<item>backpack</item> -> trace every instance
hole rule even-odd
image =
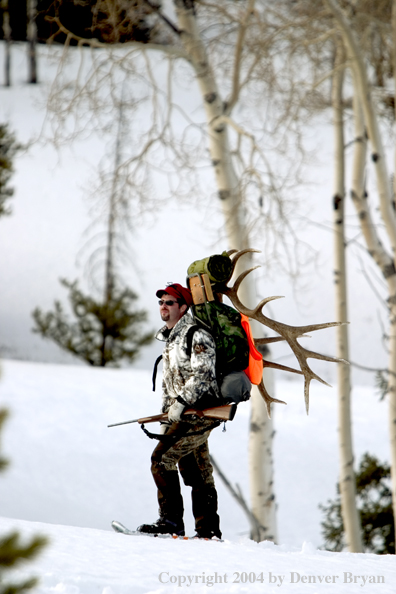
[[[216,348],[216,376],[219,384],[224,376],[234,371],[242,371],[248,367],[249,363],[249,344],[247,336],[242,324],[241,314],[234,309],[224,304],[213,301],[203,305],[193,305],[191,308],[194,320],[196,325],[190,328],[187,334],[187,354],[191,356],[191,345],[194,332],[196,329],[201,328],[209,332],[212,336],[214,340]]]
[[[191,308],[196,325],[190,328],[187,334],[187,354],[191,356],[192,337],[197,328],[203,328],[211,334],[214,340],[216,348],[216,375],[219,388],[224,400],[237,403],[250,397],[251,383],[257,385],[262,381],[263,365],[262,355],[255,347],[248,317],[242,314],[232,307],[215,300],[208,274],[196,272],[191,273],[191,265],[189,269],[190,274],[187,281],[192,293],[194,303]],[[193,263],[196,271],[198,267],[197,263]]]

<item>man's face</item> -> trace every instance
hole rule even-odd
[[[179,306],[179,304],[173,296],[164,293],[161,297],[160,312],[161,318],[166,324],[169,329],[173,328],[186,311],[187,306],[183,304],[184,305]]]

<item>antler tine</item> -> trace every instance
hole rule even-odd
[[[230,256],[238,251],[239,250],[233,249],[231,249],[226,252],[228,256]]]
[[[282,336],[277,336],[279,337],[268,337],[254,338],[254,341],[255,345],[263,345],[284,341],[287,339]],[[311,336],[305,334],[300,337],[307,338],[311,338]]]
[[[300,337],[307,332],[314,332],[314,331],[337,326],[349,324],[349,322],[328,322],[326,323],[316,324],[303,326],[289,327],[294,331],[296,336]]]
[[[236,254],[234,250],[230,250],[234,255],[233,254],[232,263],[232,272],[234,272],[235,268],[236,265],[238,261],[244,254],[249,253],[261,253],[261,251],[250,248],[248,248],[241,250],[236,252]]]
[[[268,367],[280,370],[295,373],[300,375],[304,375],[303,371],[299,370],[270,361],[263,359],[263,365],[264,367]]]
[[[329,387],[333,387],[331,385],[324,380],[319,376],[310,370],[309,366],[308,368],[310,372],[309,374],[304,374],[305,379],[304,384],[304,395],[305,405],[307,416],[309,413],[309,392],[310,382],[314,379],[315,379],[321,383]]]
[[[343,360],[329,357],[309,351],[300,345],[296,338],[292,343],[288,342],[293,351],[300,365],[300,367],[304,375],[304,398],[307,415],[309,412],[309,392],[310,382],[314,379],[327,386],[332,387],[330,385],[313,371],[308,364],[307,359],[309,358],[313,358],[325,360],[329,360],[335,362],[344,362]]]
[[[307,416],[309,413],[309,390],[311,379],[309,379],[305,378],[304,385],[304,397],[306,412]]]
[[[343,363],[349,365],[348,361],[344,359],[330,356],[329,355],[325,355],[306,349],[300,345],[299,345],[307,358],[312,358],[314,359],[328,361],[328,362]]]
[[[271,412],[270,407],[271,403],[280,403],[287,404],[287,403],[278,399],[276,399],[270,396],[265,387],[262,379],[259,385],[257,386],[259,391],[265,402],[268,416],[268,418],[271,418]]]
[[[260,268],[259,264],[258,266],[253,267],[242,272],[236,279],[232,288],[230,288],[235,295],[236,295],[241,284],[248,274],[249,274],[253,271],[258,268]]]
[[[271,301],[276,300],[282,298],[284,298],[284,296],[271,296],[261,300],[254,310],[252,310],[252,316],[258,312],[261,311],[264,306]]]
[[[277,342],[284,341],[285,341],[285,338],[283,337],[266,337],[264,338],[254,338],[254,342],[256,346],[259,345],[264,345]]]

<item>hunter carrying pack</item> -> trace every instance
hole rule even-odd
[[[193,337],[196,331],[201,328],[210,333],[214,340],[216,348],[216,376],[220,391],[226,403],[238,403],[250,397],[251,384],[258,385],[262,381],[263,367],[263,360],[262,355],[255,346],[250,325],[249,318],[216,298],[217,291],[229,281],[232,275],[232,261],[225,251],[222,255],[214,255],[204,259],[192,262],[187,271],[187,285],[191,291],[193,302],[191,310],[195,323],[187,332],[187,356],[191,356]],[[155,362],[153,374],[153,390],[154,392],[158,365],[163,356],[159,356]]]
[[[264,384],[263,367],[299,374],[304,377],[304,398],[307,415],[309,408],[309,389],[312,379],[329,385],[311,369],[308,363],[308,358],[337,363],[348,364],[344,359],[321,354],[308,349],[299,343],[299,339],[303,338],[311,332],[337,326],[345,322],[329,322],[296,326],[292,326],[270,318],[262,311],[270,301],[281,298],[277,296],[269,296],[263,299],[253,308],[244,305],[237,294],[242,281],[257,267],[248,268],[239,274],[232,285],[228,284],[240,258],[246,254],[250,255],[259,251],[251,248],[246,248],[241,250],[231,249],[227,252],[197,261],[193,262],[188,269],[187,285],[191,288],[194,297],[192,309],[195,320],[195,328],[191,332],[191,348],[193,348],[193,335],[197,327],[204,328],[214,335],[217,349],[222,341],[224,354],[219,354],[218,374],[224,378],[220,390],[224,396],[223,386],[228,381],[233,390],[233,376],[244,376],[251,387],[250,379],[252,383],[257,385],[258,391],[264,400],[269,418],[271,418],[271,405],[277,403],[287,403],[270,395]],[[270,360],[263,360],[262,355],[255,346],[254,342],[265,347],[269,343],[285,340],[299,363],[299,370]],[[221,304],[221,295],[226,295],[234,306],[234,313],[239,315],[243,334],[238,322],[235,332],[232,318],[222,326],[221,322],[228,318],[228,311]],[[264,337],[253,340],[249,320],[253,320],[276,333],[276,336]],[[239,346],[233,347],[234,335],[240,338],[242,333],[244,347],[240,353]],[[155,380],[158,358],[154,369],[153,384]],[[223,375],[229,368],[234,369],[227,375]],[[231,397],[230,402],[242,401]],[[234,371],[238,366],[242,371]]]

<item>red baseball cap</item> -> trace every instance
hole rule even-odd
[[[168,285],[165,289],[161,289],[156,292],[156,297],[161,298],[164,294],[168,294],[176,299],[184,302],[189,308],[193,303],[192,295],[190,290],[177,283]]]

